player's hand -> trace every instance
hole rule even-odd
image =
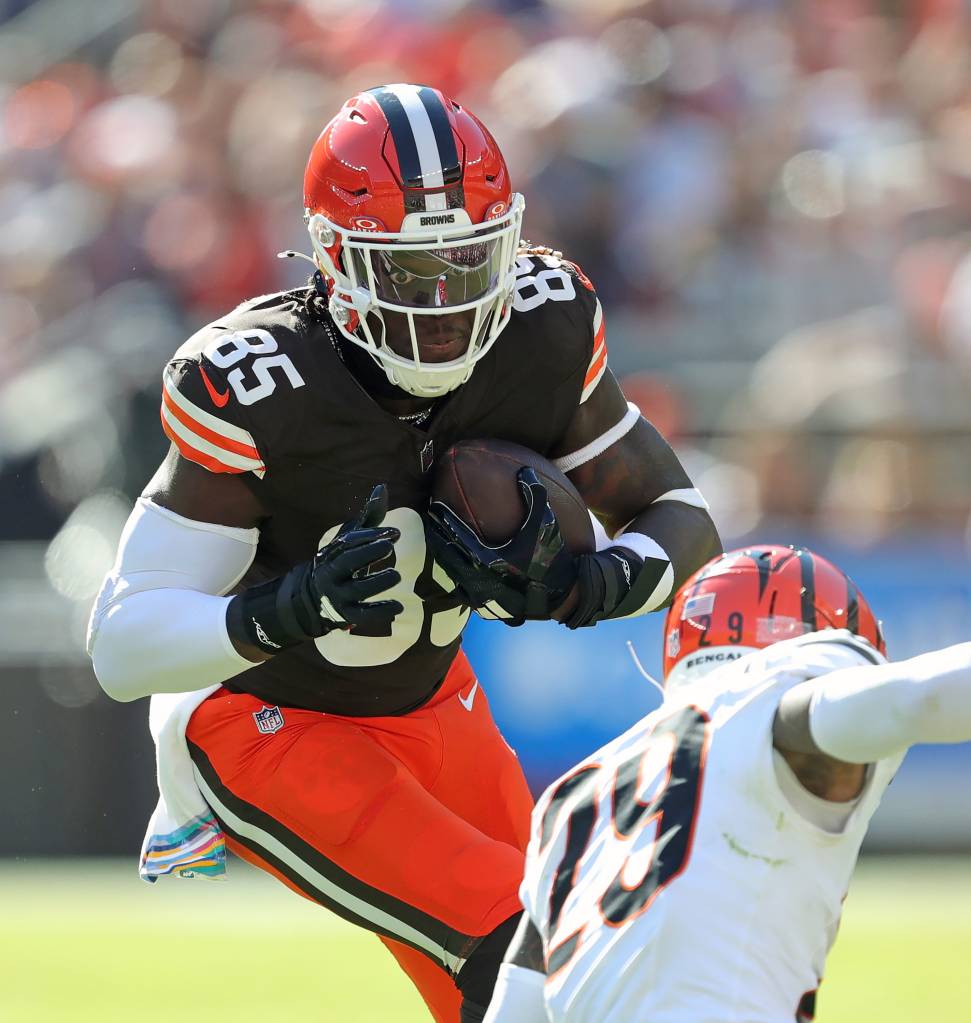
[[[474,529],[443,502],[431,501],[427,517],[427,537],[435,558],[459,589],[467,604],[486,616],[499,618],[509,625],[519,625],[528,619],[548,620],[563,603],[577,579],[578,562],[565,545],[545,487],[531,467],[522,467],[516,475],[526,509],[523,524],[510,540],[499,546],[488,546]]]
[[[391,567],[376,567],[391,557],[394,543],[401,537],[398,528],[380,526],[387,512],[388,498],[387,487],[380,483],[373,490],[360,514],[343,525],[333,540],[317,552],[301,595],[307,600],[307,614],[317,613],[326,631],[336,628],[350,629],[363,635],[389,635],[394,617],[403,610],[397,600],[369,600],[400,582],[400,573]]]
[[[398,584],[401,575],[394,568],[379,566],[390,558],[401,531],[381,524],[387,511],[387,486],[380,484],[374,488],[361,512],[342,526],[333,540],[318,550],[313,559],[296,566],[282,577],[244,590],[231,601],[227,611],[227,629],[237,648],[256,647],[265,654],[273,654],[306,640],[322,636],[338,628],[365,636],[389,635],[394,618],[403,610],[398,600],[370,600]]]

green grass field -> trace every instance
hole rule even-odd
[[[337,1023],[418,1023],[429,1019],[413,990],[378,941],[309,904],[237,861],[231,865],[231,880],[224,883],[164,881],[152,887],[139,882],[129,861],[0,861],[0,1022],[5,1023],[174,1023],[257,1023]],[[967,1018],[971,989],[971,859],[872,861],[859,868],[820,1000],[818,1018],[823,1023],[908,1023]]]

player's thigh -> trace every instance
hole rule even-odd
[[[518,758],[501,734],[492,716],[487,695],[473,676],[470,685],[438,703],[433,709],[443,736],[442,769],[432,791],[440,801],[486,834],[524,850],[528,842],[533,801]]]
[[[262,704],[247,696],[216,694],[199,707],[190,722],[186,736],[204,795],[227,832],[305,894],[363,926],[415,948],[451,969],[457,968],[476,937],[487,933],[519,908],[517,892],[524,864],[521,851],[484,833],[441,802],[417,781],[412,771],[364,729],[349,719],[283,708],[283,725],[271,736],[258,732],[252,715]]]

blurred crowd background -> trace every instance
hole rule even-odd
[[[492,0],[0,0],[0,661],[13,701],[0,736],[34,784],[0,788],[22,823],[0,840],[0,851],[132,851],[153,788],[144,707],[114,707],[100,694],[83,654],[83,623],[133,500],[166,451],[158,420],[160,369],[185,337],[244,298],[300,283],[303,264],[275,258],[282,249],[307,250],[301,207],[302,170],[311,142],[347,96],[388,80],[433,83],[465,102],[492,130],[527,201],[526,237],[562,249],[592,277],[604,301],[611,364],[632,401],[672,440],[710,504],[728,546],[749,538],[807,541],[839,553],[890,592],[901,625],[921,619],[919,648],[968,637],[971,585],[968,555],[971,484],[971,10],[959,0]],[[577,710],[557,733],[537,697],[504,696],[498,681],[497,714],[526,747],[534,734],[554,735],[560,757],[585,754]],[[540,673],[556,649],[541,630],[506,646]],[[508,637],[480,629],[470,639],[486,660]],[[601,721],[608,733],[639,703],[618,696],[621,711]],[[971,820],[945,840],[971,845]],[[534,778],[558,767],[552,743]]]

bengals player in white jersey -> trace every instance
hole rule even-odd
[[[898,662],[887,662],[880,625],[851,580],[826,560],[804,549],[767,546],[736,550],[711,561],[682,586],[667,615],[664,658],[665,698],[661,707],[550,786],[535,808],[522,895],[526,913],[506,957],[485,1023],[735,1023],[790,1023],[814,1019],[816,995],[857,855],[871,818],[910,744],[971,741],[971,642]]]

